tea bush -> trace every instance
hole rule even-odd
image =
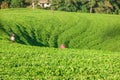
[[[12,80],[22,79],[26,80],[28,79],[33,80],[37,79],[38,80],[62,80],[60,79],[69,80],[67,79],[74,80],[94,80],[92,79],[99,80],[97,79],[104,80],[119,80],[120,72],[120,62],[119,64],[120,58],[120,53],[118,52],[103,51],[95,50],[76,49],[64,49],[64,50],[56,48],[40,47],[25,45],[18,44],[16,43],[12,43],[8,41],[2,41],[0,48],[0,79],[3,80],[9,80],[14,79]]]

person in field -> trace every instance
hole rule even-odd
[[[11,41],[14,42],[15,42],[15,35],[13,33],[10,38]]]
[[[61,44],[60,48],[63,49],[65,49],[65,45],[63,44]]]

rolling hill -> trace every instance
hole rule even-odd
[[[61,12],[57,11],[53,12],[45,10],[31,9],[2,9],[4,10],[0,10],[0,80],[56,80],[119,80],[120,72],[120,36],[120,16],[118,15],[93,14],[81,13]],[[14,42],[14,43],[9,40],[10,36],[13,32],[15,34],[16,42]],[[65,49],[61,49],[59,48],[61,44],[65,44],[66,48]]]
[[[65,44],[67,48],[71,48],[88,49],[104,50],[115,51],[120,51],[120,24],[119,19],[120,21],[120,17],[119,15],[115,15],[95,14],[79,13],[63,12],[55,11],[55,12],[43,10],[22,9],[8,9],[6,10],[1,10],[0,13],[0,29],[2,36],[0,37],[7,39],[13,32],[16,36],[16,41],[17,43],[26,44],[37,46],[41,46],[52,47],[58,48],[61,44]]]

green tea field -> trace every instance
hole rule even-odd
[[[72,12],[65,12],[55,11],[53,12],[48,10],[30,9],[1,9],[0,12],[0,80],[119,80],[120,78],[120,21],[120,15],[97,14],[78,13]],[[15,35],[15,42],[11,42],[10,40],[10,36],[13,32]],[[60,44],[64,44],[66,48],[64,49],[60,49]]]

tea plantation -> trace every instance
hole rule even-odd
[[[51,11],[35,9],[3,9],[5,10],[0,10],[0,80],[119,80],[120,78],[120,42],[120,16],[118,15],[93,14],[81,13],[62,12],[56,11],[53,12]],[[9,39],[12,33],[16,34],[15,35],[16,41],[12,43]],[[61,44],[65,44],[66,48],[65,49],[61,49],[59,48]]]
[[[99,51],[95,50],[67,49],[62,50],[60,49],[51,48],[39,47],[24,45],[19,44],[15,43],[8,42],[6,41],[2,41],[0,49],[0,79],[3,80],[119,80],[120,76],[120,52],[119,52]]]

